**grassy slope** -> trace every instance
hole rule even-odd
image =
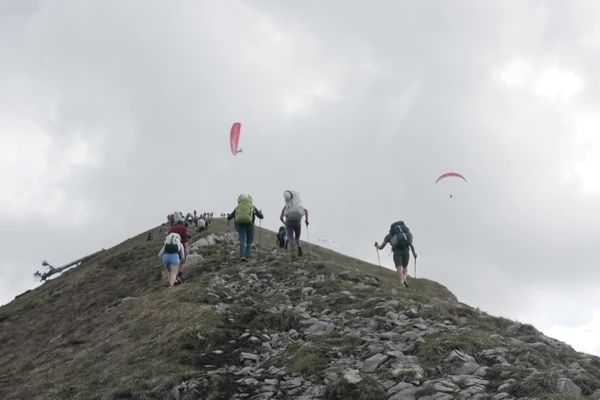
[[[129,239],[82,265],[16,299],[0,309],[0,399],[117,399],[121,398],[154,399],[181,381],[198,374],[198,365],[210,363],[210,359],[199,359],[198,354],[214,345],[225,346],[245,330],[250,320],[255,325],[272,325],[274,320],[243,310],[243,303],[237,304],[240,311],[239,318],[230,321],[205,306],[215,302],[201,283],[202,273],[218,270],[227,274],[235,274],[238,267],[237,260],[229,256],[224,246],[215,246],[202,250],[204,261],[187,266],[189,282],[175,289],[166,289],[160,279],[161,266],[157,255],[162,240],[146,241],[146,232]],[[458,339],[448,337],[432,338],[419,356],[434,363],[447,352],[448,348],[466,346],[456,340],[472,345],[474,351],[485,346],[488,334],[505,328],[509,321],[487,316],[454,301],[452,294],[435,282],[420,278],[412,290],[401,292],[396,296],[409,304],[427,303],[432,305],[430,313],[437,319],[449,319],[458,324],[469,324],[475,333]],[[310,251],[311,262],[305,266],[309,273],[324,273],[345,270],[361,275],[383,276],[382,290],[386,292],[396,285],[395,273],[313,245]],[[275,233],[263,230],[257,236],[261,243],[262,259],[273,266],[273,274],[291,275],[292,268],[264,252],[275,247]],[[224,233],[228,226],[222,221],[216,220],[212,227],[212,233]],[[227,392],[228,381],[211,382],[216,391]],[[277,323],[285,329],[289,322],[284,314]],[[126,297],[136,297],[134,301],[120,302]],[[348,338],[331,338],[342,343]],[[192,240],[199,238],[201,234],[194,234]],[[340,288],[347,288],[341,281]]]

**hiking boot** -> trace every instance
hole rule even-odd
[[[242,262],[247,262],[248,260],[248,258],[243,256],[240,258],[241,263]]]
[[[302,256],[303,253],[301,247],[298,247],[298,256]]]
[[[405,280],[403,283],[404,286],[408,288],[409,286]]]

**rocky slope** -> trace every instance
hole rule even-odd
[[[468,399],[600,399],[600,358],[581,353],[536,331],[532,326],[490,316],[460,302],[442,286],[426,279],[410,280],[411,287],[399,289],[392,272],[313,246],[305,245],[306,255],[294,261],[274,247],[274,235],[264,230],[256,254],[247,264],[237,261],[235,235],[225,233],[226,225],[219,221],[210,234],[195,234],[184,285],[167,289],[160,279],[160,263],[156,257],[161,242],[145,240],[146,233],[131,239],[104,254],[0,308],[0,399],[387,399],[391,400]]]

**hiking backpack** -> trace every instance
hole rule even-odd
[[[277,236],[277,240],[279,248],[285,248],[286,246],[286,242],[288,241],[287,236],[287,232],[286,228],[282,226],[281,228],[280,226]]]
[[[235,221],[238,223],[252,223],[253,212],[253,208],[252,197],[249,195],[240,195],[238,198],[238,205],[235,212]]]
[[[179,222],[180,221],[184,222],[184,217],[182,213],[178,211],[177,211],[173,213],[173,218],[175,223]]]
[[[412,243],[412,235],[407,227],[402,223],[396,222],[391,225],[390,230],[390,243],[394,249],[403,249],[409,247]]]
[[[165,253],[173,254],[179,252],[179,243],[181,242],[181,238],[179,234],[175,233],[170,233],[166,236],[164,244],[164,249]]]
[[[286,204],[284,210],[284,216],[286,219],[286,221],[300,221],[304,215],[304,209],[298,192],[288,190],[284,192],[284,199],[286,200]]]

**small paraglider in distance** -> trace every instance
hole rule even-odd
[[[237,155],[237,153],[241,153],[243,149],[239,148],[238,149],[241,127],[241,123],[239,122],[235,122],[232,126],[230,132],[230,145],[231,151],[233,155]]]
[[[435,184],[436,184],[442,180],[448,178],[453,177],[461,179],[466,183],[467,181],[465,177],[461,174],[456,172],[446,172],[441,175],[435,180]],[[453,194],[451,192],[448,197],[453,198]]]

